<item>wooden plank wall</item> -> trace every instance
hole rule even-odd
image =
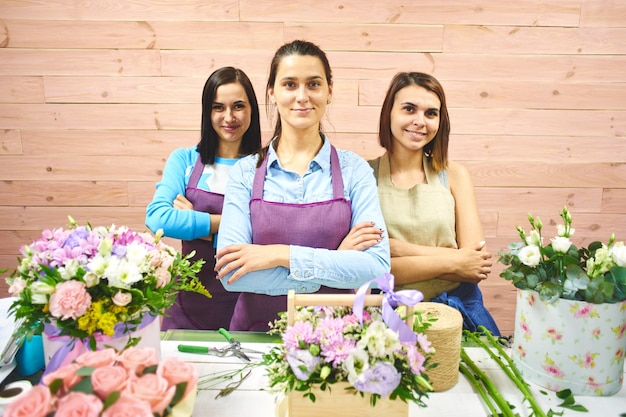
[[[219,66],[238,65],[251,76],[262,104],[269,61],[275,49],[286,41],[301,37],[315,42],[328,52],[335,78],[335,95],[326,126],[335,144],[370,158],[381,154],[376,139],[378,112],[389,81],[398,70],[416,70],[435,74],[446,88],[452,121],[451,157],[466,164],[474,179],[489,249],[495,252],[516,238],[515,225],[527,226],[527,213],[540,214],[550,237],[561,207],[566,204],[574,215],[577,244],[607,239],[611,232],[626,240],[626,3],[620,0],[448,0],[444,2],[424,0],[319,0],[307,3],[278,0],[115,0],[86,2],[77,0],[1,0],[0,11],[0,268],[15,268],[19,247],[37,237],[43,228],[66,226],[68,214],[81,223],[126,225],[143,230],[144,209],[161,174],[166,157],[176,147],[194,145],[198,139],[201,90],[207,76]],[[513,332],[514,289],[498,276],[498,267],[483,287],[487,304],[505,333]],[[267,141],[271,123],[262,117],[264,137]],[[0,295],[6,295],[5,283],[0,284]]]

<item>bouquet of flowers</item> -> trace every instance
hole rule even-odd
[[[43,377],[41,383],[8,404],[4,412],[4,417],[45,417],[53,413],[56,417],[71,416],[99,416],[106,417],[127,416],[146,417],[179,415],[190,416],[193,408],[198,372],[195,367],[174,357],[169,357],[158,363],[156,351],[152,348],[143,348],[131,347],[118,354],[114,349],[83,353],[72,362]]]
[[[516,288],[535,290],[543,301],[553,302],[560,298],[583,301],[596,304],[617,302],[626,300],[626,248],[623,242],[616,242],[613,234],[607,244],[596,241],[591,243],[587,248],[577,248],[570,240],[575,230],[572,226],[572,216],[565,206],[559,214],[564,223],[557,225],[557,236],[544,246],[542,231],[543,225],[539,217],[528,216],[531,228],[528,234],[519,225],[517,229],[522,241],[513,243],[508,246],[508,252],[500,251],[499,262],[507,266],[499,275],[505,279],[512,281]]]
[[[301,307],[296,311],[294,324],[289,326],[285,313],[281,313],[281,318],[271,324],[270,333],[281,333],[282,343],[263,356],[263,360],[269,380],[270,391],[287,395],[295,389],[315,403],[316,398],[312,388],[317,387],[323,391],[330,389],[331,384],[344,381],[360,395],[370,394],[370,404],[375,405],[378,399],[388,397],[393,400],[398,398],[406,402],[410,400],[424,407],[423,398],[432,388],[424,372],[431,366],[428,362],[434,350],[423,331],[431,325],[430,321],[425,320],[417,313],[413,329],[405,328],[414,336],[406,341],[386,323],[384,307],[366,307],[361,310],[354,307],[342,306],[312,307]]]
[[[10,307],[10,311],[21,324],[15,335],[19,337],[40,333],[46,323],[56,326],[59,335],[79,339],[88,339],[91,350],[95,350],[95,334],[113,336],[117,324],[125,325],[125,334],[134,331],[147,314],[158,316],[174,303],[177,293],[182,290],[198,292],[210,297],[209,293],[196,277],[204,261],[189,262],[192,254],[184,257],[161,240],[162,230],[155,235],[134,232],[126,227],[102,227],[80,226],[70,217],[70,227],[43,231],[40,239],[21,248],[22,257],[18,267],[7,280],[10,294],[17,298]]]

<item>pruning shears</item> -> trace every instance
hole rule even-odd
[[[244,348],[242,348],[240,342],[233,338],[231,334],[224,328],[221,328],[217,331],[226,338],[230,345],[229,349],[232,353],[232,354],[249,363],[251,360],[245,352],[254,353],[263,353],[261,352]]]

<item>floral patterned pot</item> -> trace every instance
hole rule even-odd
[[[526,380],[553,391],[569,389],[576,395],[608,396],[617,393],[621,389],[624,377],[624,360],[626,349],[626,302],[611,304],[595,304],[579,301],[560,299],[553,304],[541,301],[538,293],[531,290],[518,290],[516,309],[514,341],[512,352],[513,361]]]
[[[125,333],[124,327],[121,323],[115,326],[116,331],[113,337],[100,335],[96,335],[96,350],[100,350],[108,347],[112,347],[119,351],[125,348],[131,337],[140,339],[137,345],[139,347],[151,347],[155,348],[157,354],[157,358],[160,358],[160,321],[159,317],[146,314],[135,332]],[[60,367],[70,363],[78,356],[89,349],[88,340],[83,340],[67,337],[69,336],[55,336],[56,327],[47,325],[42,335],[44,356],[46,368],[44,373],[48,373]]]

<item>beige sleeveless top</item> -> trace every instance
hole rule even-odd
[[[424,155],[423,163],[426,180],[426,184],[418,184],[407,190],[394,187],[391,183],[389,157],[386,153],[380,157],[369,162],[374,170],[374,174],[377,179],[379,198],[389,237],[419,245],[441,247],[458,248],[456,240],[455,223],[455,201],[449,189],[441,183],[439,175],[433,170],[428,158]],[[436,278],[430,280],[418,282],[397,287],[397,289],[418,289],[424,294],[424,300],[428,301],[441,293],[457,287],[461,284]]]

